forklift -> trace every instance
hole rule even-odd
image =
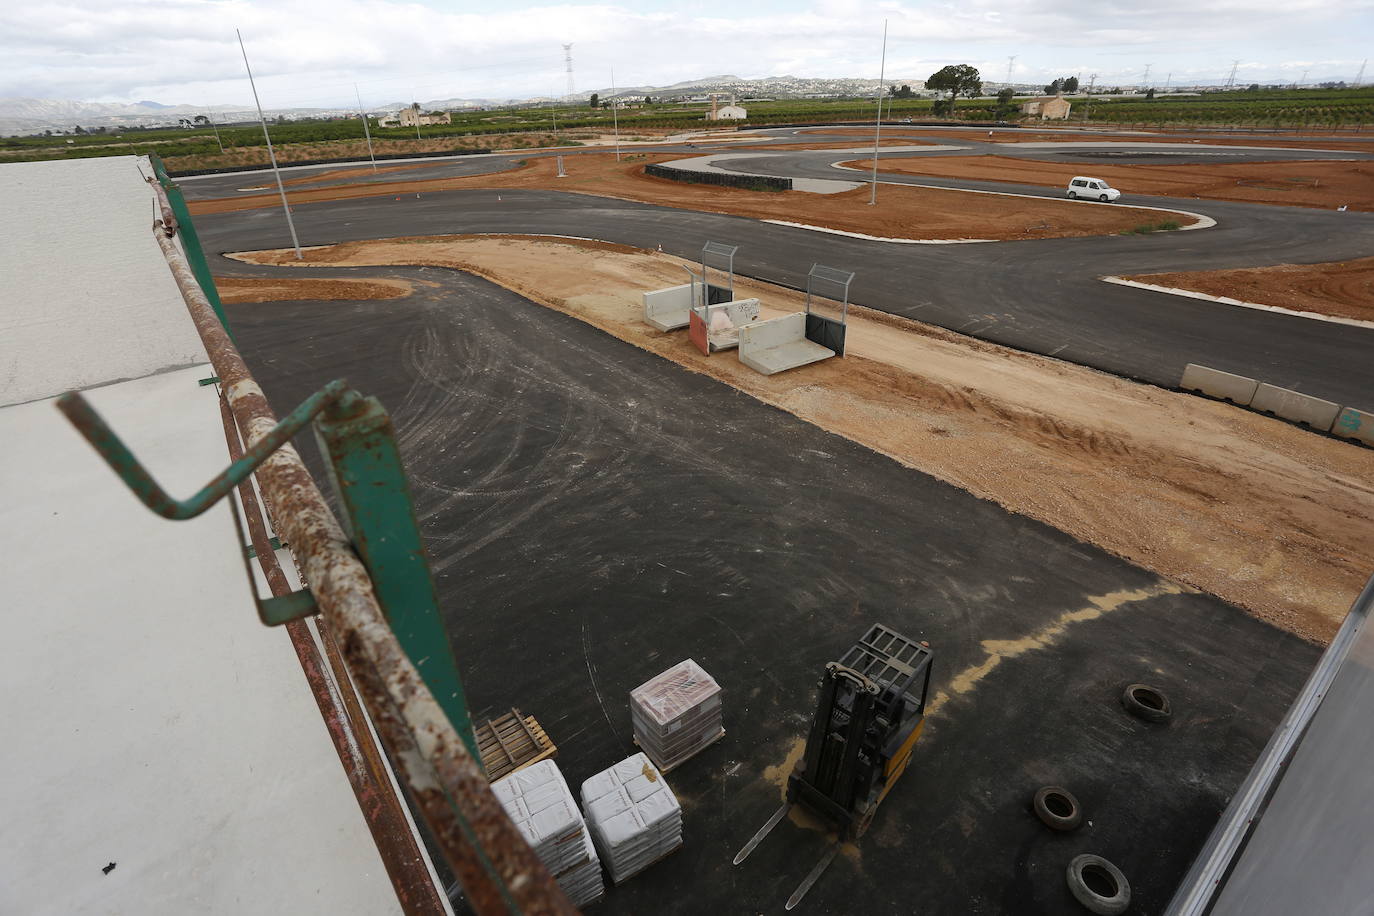
[[[914,744],[921,733],[930,678],[932,653],[927,642],[913,640],[877,623],[837,661],[828,663],[819,684],[818,703],[803,755],[788,777],[786,801],[738,853],[733,862],[739,866],[796,804],[825,822],[833,831],[831,845],[785,904],[788,911],[797,905],[837,855],[843,843],[857,840],[869,827],[877,809],[908,765]]]

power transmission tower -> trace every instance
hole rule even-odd
[[[1234,60],[1232,69],[1231,70],[1225,88],[1229,90],[1233,87],[1237,70],[1238,68],[1239,60]]]
[[[1014,62],[1019,55],[1012,55],[1008,57],[1007,80],[1007,86],[1011,88],[1012,82],[1013,68]],[[1362,67],[1361,73],[1363,73],[1363,69]]]
[[[1090,84],[1089,82],[1088,92],[1091,93],[1095,85],[1095,81],[1098,75],[1094,72],[1090,77]]]
[[[1367,63],[1367,58],[1362,63],[1362,64],[1355,78],[1353,85],[1354,87],[1358,87],[1362,85]]]
[[[567,95],[568,103],[571,104],[575,93],[574,86],[573,66],[571,54],[572,43],[562,44],[565,54],[565,62],[567,89]]]
[[[1307,76],[1309,72],[1308,70],[1304,70],[1300,79],[1298,86],[1300,88],[1306,85]]]
[[[1149,89],[1149,75],[1152,67],[1152,63],[1148,63],[1145,67],[1142,83],[1142,88]]]

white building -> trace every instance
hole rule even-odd
[[[747,118],[747,110],[739,105],[733,105],[722,106],[712,113],[710,117],[713,120],[742,120]]]

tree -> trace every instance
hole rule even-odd
[[[590,97],[589,102],[590,107],[594,109],[598,107],[599,103],[599,93],[592,93]]]
[[[1155,99],[1156,90],[1152,87],[1147,90],[1145,97],[1147,99]]]
[[[80,125],[76,125],[73,133],[80,135],[84,135],[86,132]]]
[[[1014,92],[1012,88],[1008,87],[999,91],[997,98],[997,118],[1003,119],[1012,106],[1014,96]]]
[[[1074,76],[1065,78],[1063,82],[1062,88],[1065,93],[1074,93],[1078,91],[1079,87],[1079,81],[1078,77]]]
[[[210,122],[208,116],[202,114],[194,116],[194,122],[203,126],[209,126]]]
[[[1060,79],[1056,79],[1050,84],[1045,85],[1043,88],[1043,94],[1048,95],[1058,95],[1063,89],[1064,82],[1062,78]]]
[[[960,94],[972,99],[982,93],[982,82],[979,72],[974,66],[962,65],[948,65],[930,76],[925,82],[926,88],[938,91],[947,91],[951,94],[942,106],[937,103],[937,113],[947,113],[953,117],[955,101]]]

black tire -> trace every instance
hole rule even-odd
[[[1128,908],[1131,900],[1131,893],[1129,882],[1118,868],[1102,857],[1090,854],[1084,854],[1073,858],[1066,872],[1066,879],[1072,894],[1086,909],[1099,916],[1118,916]]]
[[[1108,195],[1104,194],[1099,196],[1099,200],[1104,203],[1108,202]]]
[[[1068,790],[1058,786],[1047,786],[1038,790],[1033,797],[1032,807],[1037,817],[1047,826],[1056,831],[1068,832],[1077,829],[1082,822],[1082,810],[1077,800]]]
[[[1077,199],[1078,194],[1074,191],[1069,191],[1067,195],[1069,199]]]
[[[1123,691],[1121,701],[1124,708],[1133,715],[1146,721],[1158,723],[1168,720],[1171,715],[1171,706],[1167,697],[1159,689],[1143,684],[1130,684]]]

